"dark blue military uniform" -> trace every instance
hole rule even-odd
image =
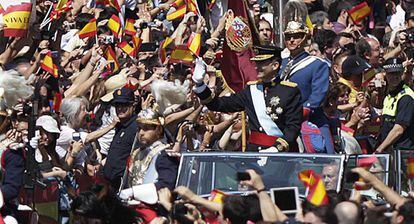
[[[246,110],[248,118],[250,131],[266,134],[260,123],[255,111],[254,100],[251,93],[252,88],[261,87],[265,101],[266,107],[273,120],[282,132],[281,138],[288,142],[290,146],[295,145],[301,126],[302,118],[302,106],[300,103],[300,92],[295,83],[287,82],[281,82],[277,81],[275,82],[267,83],[253,82],[240,92],[227,97],[215,97],[208,87],[201,92],[196,94],[209,109],[214,111],[229,112],[236,112]],[[256,151],[270,147],[270,145],[264,144],[251,144],[250,140],[247,151]]]

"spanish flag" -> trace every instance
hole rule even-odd
[[[127,54],[132,57],[135,57],[136,56],[135,52],[136,53],[135,49],[129,45],[126,41],[122,41],[124,42],[118,43],[118,47],[119,47]]]
[[[41,68],[52,75],[56,78],[60,77],[59,76],[58,72],[58,68],[56,64],[54,64],[52,54],[50,50],[45,56],[41,64]]]
[[[414,179],[414,157],[410,156],[407,159],[407,175],[409,179]]]
[[[53,110],[56,112],[60,110],[60,108],[62,100],[62,94],[58,92],[57,92],[54,97],[53,100]]]
[[[119,13],[121,10],[121,8],[118,3],[118,0],[107,0],[107,5],[108,5],[115,8]]]
[[[3,16],[3,20],[5,25],[4,32],[4,36],[7,37],[26,37],[28,32],[30,16],[32,7],[32,3],[24,3],[20,5],[17,5],[9,6]]]
[[[177,46],[171,53],[169,62],[172,63],[181,63],[186,64],[191,66],[194,59],[192,54],[190,50],[184,45],[179,45],[181,46]]]
[[[171,21],[181,18],[183,18],[187,11],[187,5],[182,5],[182,6],[176,9],[177,10],[167,15],[167,20]]]
[[[69,11],[72,4],[72,1],[66,0],[60,0],[56,5],[53,11],[51,12],[50,17],[53,20],[59,19],[62,13]]]
[[[195,0],[185,0],[187,4],[187,12],[193,12],[198,15],[199,14],[201,14],[198,11],[197,1]]]
[[[372,69],[369,69],[363,73],[362,82],[361,86],[366,87],[375,76],[377,73],[375,69],[374,68],[370,68]]]
[[[366,17],[371,13],[371,8],[368,6],[367,2],[362,2],[361,4],[357,5],[348,11],[348,14],[353,21],[354,23],[358,24]]]
[[[226,194],[222,191],[215,189],[213,189],[210,194],[209,201],[215,202],[216,203],[223,204],[222,200],[225,195],[226,197]]]
[[[97,19],[93,18],[85,25],[79,33],[79,38],[83,39],[89,37],[91,37],[97,35],[97,29],[96,20]]]
[[[134,55],[136,56],[136,55],[139,51],[141,47],[142,41],[142,39],[134,35],[132,38],[134,50],[135,51]]]
[[[194,54],[198,57],[200,53],[201,45],[201,34],[199,33],[195,33],[193,32],[190,36],[187,45],[188,49]]]
[[[329,203],[325,187],[322,178],[312,170],[304,170],[298,174],[298,177],[309,190],[309,192],[307,196],[307,200],[314,205],[318,206],[322,205],[326,205]]]
[[[172,7],[177,8],[178,8],[184,5],[185,3],[185,1],[183,0],[175,0],[171,5]]]
[[[107,25],[108,27],[114,35],[115,37],[119,38],[121,29],[121,23],[120,18],[116,15],[115,14],[111,16],[111,17],[108,21]]]
[[[137,31],[134,26],[135,22],[135,20],[133,19],[127,19],[125,24],[124,33],[128,35],[133,36],[137,33]]]
[[[108,46],[106,49],[105,54],[105,58],[109,63],[110,61],[110,70],[113,72],[111,73],[116,73],[119,69],[119,64],[117,60],[116,55],[114,51],[111,46]]]
[[[164,64],[167,58],[166,52],[166,48],[172,43],[173,39],[174,38],[166,37],[166,39],[160,43],[159,51],[158,53],[159,59],[162,64]]]

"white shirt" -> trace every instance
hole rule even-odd
[[[98,142],[100,146],[100,151],[102,154],[107,155],[108,154],[109,148],[115,134],[115,128],[112,129],[104,135],[98,139]],[[116,115],[116,112],[115,107],[111,106],[110,111],[109,113],[105,112],[103,115],[101,119],[102,121],[102,126],[98,129],[101,129],[108,126],[109,125],[113,122],[113,117],[117,116]],[[95,112],[96,114],[96,112],[98,108],[96,108]]]
[[[396,13],[391,16],[390,23],[389,23],[392,30],[395,30],[400,28],[403,29],[405,28],[405,12],[402,8],[400,4],[396,6]]]
[[[67,153],[72,141],[73,141],[73,135],[76,131],[70,127],[66,125],[65,126],[61,126],[61,132],[56,144],[56,151],[59,156],[60,160],[61,159],[66,156]],[[77,156],[74,161],[74,165],[79,165],[83,166],[87,155],[85,151],[83,149]],[[79,132],[80,136],[82,142],[86,142],[85,141],[87,134],[86,132]]]

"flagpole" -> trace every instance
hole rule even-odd
[[[40,26],[40,30],[41,29],[47,25],[51,21],[50,14],[53,7],[53,3],[49,8],[48,12],[47,12],[45,17],[42,22]]]
[[[410,193],[412,190],[412,179],[408,179],[409,189]]]
[[[241,119],[242,123],[242,152],[245,152],[246,150],[246,114],[244,110],[242,113],[242,121]]]

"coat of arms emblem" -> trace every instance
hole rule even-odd
[[[245,18],[239,16],[235,18],[233,13],[230,13],[230,14],[226,22],[226,38],[227,44],[230,48],[232,50],[237,52],[241,52],[249,48],[252,44],[252,36],[251,31],[247,23]]]

